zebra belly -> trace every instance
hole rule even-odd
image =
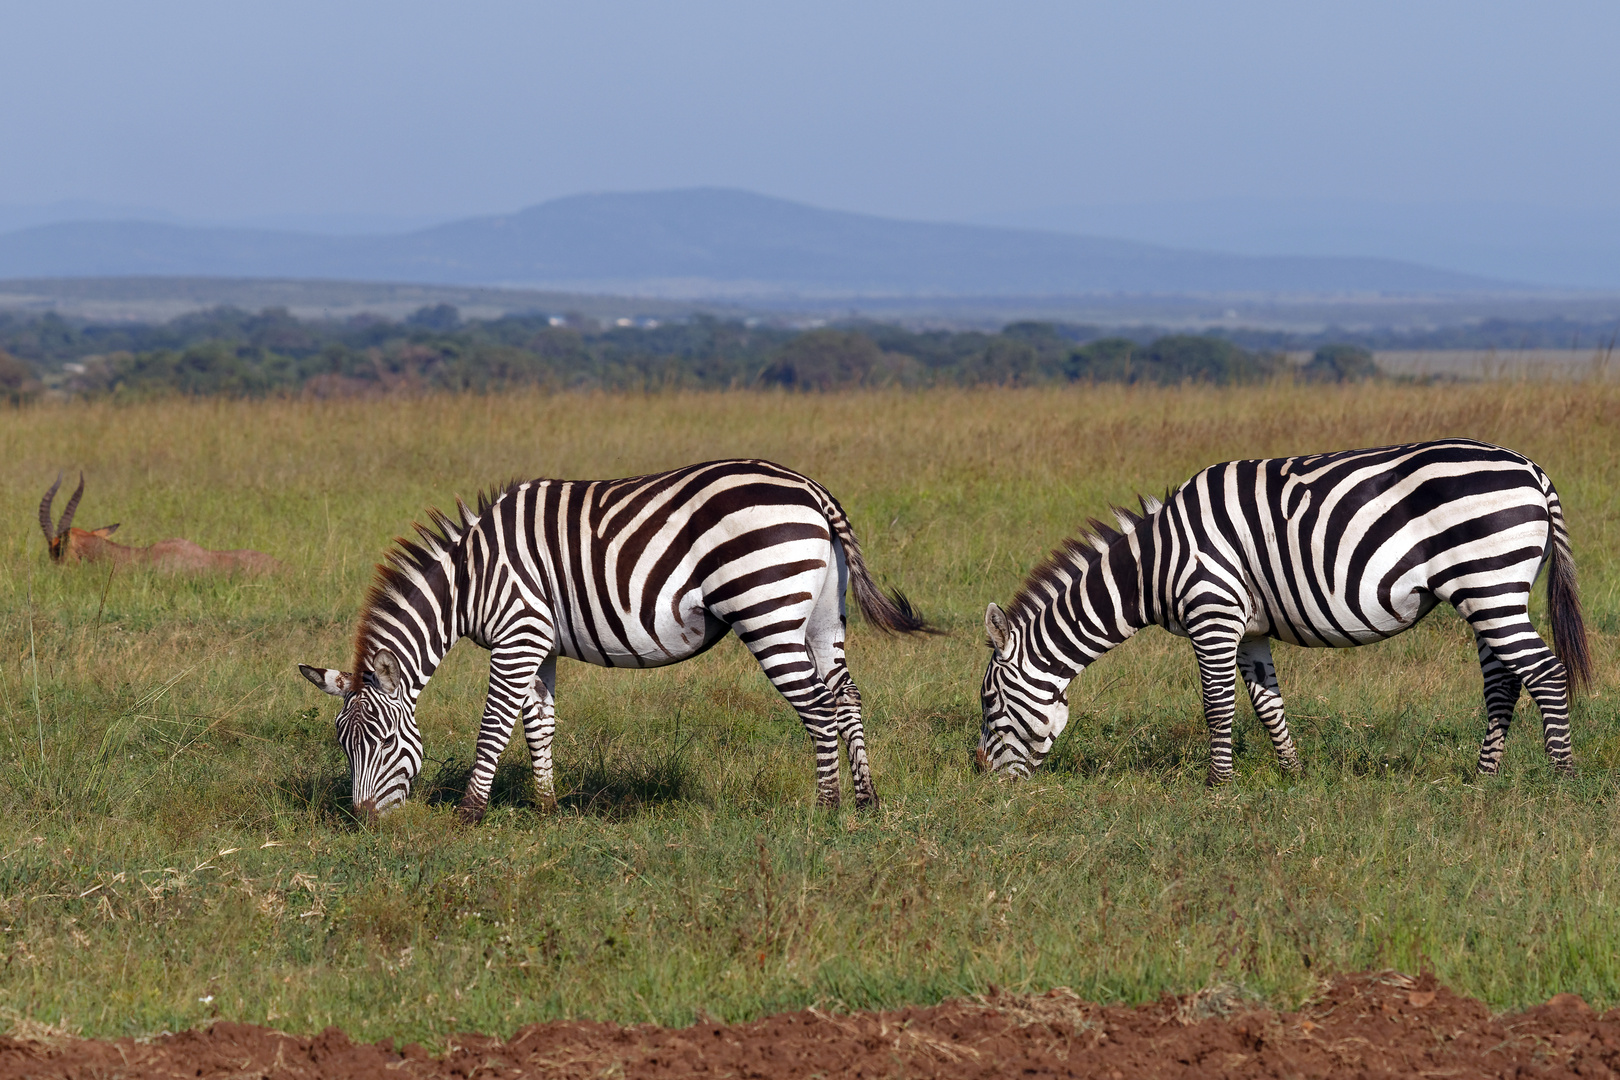
[[[619,633],[610,635],[601,624],[595,627],[597,634],[594,640],[584,627],[576,628],[574,633],[565,635],[559,645],[561,654],[580,661],[608,667],[660,667],[690,659],[708,650],[729,632],[730,627],[707,611],[700,593],[693,591],[676,602],[659,602],[650,632],[634,615],[619,613]]]
[[[1333,623],[1307,619],[1302,612],[1270,613],[1250,621],[1249,637],[1267,636],[1305,647],[1352,647],[1386,640],[1411,628],[1438,604],[1438,598],[1426,589],[1412,589],[1397,597],[1393,597],[1390,609],[1382,613],[1384,617],[1375,623],[1349,617],[1342,605],[1333,605],[1338,619]]]

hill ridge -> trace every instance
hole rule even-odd
[[[710,187],[648,192],[574,194],[504,214],[476,216],[399,234],[333,236],[285,230],[183,225],[146,221],[88,221],[47,224],[0,234],[0,278],[140,275],[316,278],[538,288],[690,297],[805,296],[1023,296],[1114,293],[1465,293],[1524,288],[1515,284],[1393,259],[1237,255],[1022,228],[916,221],[827,209],[736,189]]]

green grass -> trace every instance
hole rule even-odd
[[[1614,908],[1620,893],[1616,653],[1620,635],[1620,389],[1598,384],[1344,389],[939,391],[924,394],[584,396],[37,407],[0,418],[0,702],[0,1012],[104,1036],[182,1028],[218,1015],[306,1031],[337,1023],[358,1036],[440,1040],[453,1029],[495,1032],[558,1015],[679,1024],[704,1013],[735,1020],[795,1006],[885,1007],[1005,987],[1070,986],[1086,997],[1133,1002],[1226,979],[1278,1002],[1296,1001],[1332,970],[1432,966],[1447,983],[1505,1009],[1573,990],[1600,1007],[1620,1003]],[[985,601],[1005,601],[1044,551],[1109,502],[1164,488],[1220,458],[1342,448],[1446,434],[1495,439],[1533,455],[1557,481],[1571,521],[1600,679],[1576,714],[1577,778],[1553,779],[1526,699],[1498,780],[1470,774],[1483,724],[1477,666],[1466,630],[1445,611],[1393,642],[1353,651],[1276,649],[1307,776],[1284,779],[1252,714],[1239,710],[1237,783],[1208,793],[1195,667],[1187,644],[1151,630],[1095,665],[1071,691],[1074,720],[1047,767],[1022,785],[972,775]],[[373,561],[422,509],[514,475],[616,476],[735,453],[773,457],[823,480],[850,510],[874,570],[953,632],[941,640],[888,640],[856,624],[849,650],[884,808],[875,816],[815,811],[811,750],[799,724],[734,640],[683,666],[633,673],[565,664],[559,674],[559,812],[533,808],[521,744],[510,749],[484,826],[459,829],[450,811],[467,771],[482,696],[483,653],[461,644],[431,684],[419,709],[429,760],[410,804],[368,829],[347,814],[345,765],[330,732],[334,706],[297,677],[295,663],[341,664]],[[50,565],[33,511],[57,469],[87,471],[81,526],[121,521],[130,544],[183,534],[212,547],[259,547],[290,567],[272,580],[198,579]]]

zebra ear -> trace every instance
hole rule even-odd
[[[992,601],[987,608],[985,616],[985,626],[990,644],[998,654],[1004,652],[1010,637],[1010,623],[1005,613]]]
[[[343,696],[351,690],[353,685],[353,678],[350,673],[300,664],[298,669],[305,679],[325,692],[334,696]]]
[[[379,648],[372,660],[373,673],[380,688],[391,697],[396,694],[401,682],[401,669],[397,657],[388,648]]]

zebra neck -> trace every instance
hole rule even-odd
[[[422,690],[450,649],[465,633],[465,607],[459,590],[456,553],[458,548],[442,554],[438,560],[424,567],[413,567],[390,574],[385,586],[374,590],[358,636],[358,670],[369,668],[369,659],[380,647],[387,647],[399,660],[413,700]]]
[[[1128,533],[1115,536],[1102,545],[1069,547],[1065,566],[1047,569],[1048,587],[1026,598],[1022,613],[1027,631],[1027,663],[1052,676],[1073,678],[1100,657],[1158,619],[1158,591],[1154,570],[1155,536],[1152,517]]]

